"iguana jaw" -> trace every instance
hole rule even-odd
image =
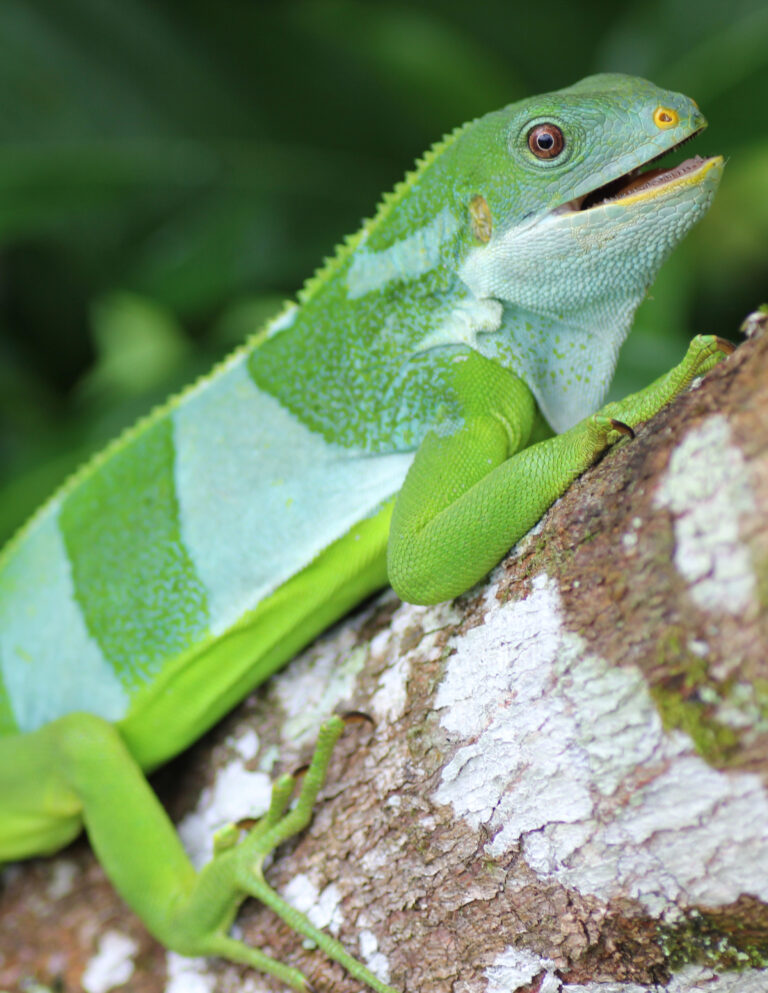
[[[560,214],[600,210],[607,205],[617,205],[625,206],[665,195],[689,185],[698,185],[713,167],[722,165],[724,159],[720,156],[704,158],[697,156],[687,159],[673,167],[647,169],[648,165],[661,157],[657,156],[613,180],[556,208],[552,213]]]

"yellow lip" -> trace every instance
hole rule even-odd
[[[719,155],[704,159],[697,167],[666,180],[661,179],[650,186],[611,200],[610,204],[628,205],[633,203],[648,201],[661,196],[666,196],[675,191],[690,186],[697,186],[704,182],[706,178],[713,170],[721,172],[724,165],[724,157]]]

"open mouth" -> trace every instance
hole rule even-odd
[[[697,155],[669,168],[648,168],[663,157],[677,151],[682,145],[696,137],[697,132],[672,148],[640,165],[619,177],[591,191],[564,204],[555,211],[556,213],[585,211],[609,203],[613,203],[653,188],[664,186],[683,176],[697,171],[708,159]]]

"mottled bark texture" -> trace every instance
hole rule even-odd
[[[268,777],[306,762],[318,723],[330,709],[365,712],[374,720],[352,719],[336,753],[310,829],[279,851],[268,873],[274,885],[305,907],[400,990],[423,993],[643,993],[648,990],[760,993],[768,986],[768,334],[749,340],[705,379],[587,472],[484,584],[452,604],[429,608],[401,606],[390,592],[332,631],[159,777],[155,784],[194,848],[217,821],[257,814]],[[184,964],[158,948],[112,890],[84,842],[57,857],[6,870],[0,913],[0,988],[21,991],[32,978],[61,990],[278,991],[279,984],[222,962]],[[244,938],[305,970],[320,991],[351,993],[360,987],[257,905],[249,902],[238,921]]]

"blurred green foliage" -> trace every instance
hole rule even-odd
[[[689,336],[699,329],[733,335],[743,314],[768,295],[768,13],[764,0],[659,0],[631,6],[587,0],[548,3],[339,0],[221,0],[4,0],[0,6],[0,540],[8,534],[83,457],[136,416],[200,373],[261,323],[309,274],[433,140],[467,118],[601,70],[636,73],[695,97],[711,122],[695,149],[703,154],[723,152],[730,162],[714,209],[669,262],[640,311],[617,377],[617,394],[638,387],[678,359]]]

